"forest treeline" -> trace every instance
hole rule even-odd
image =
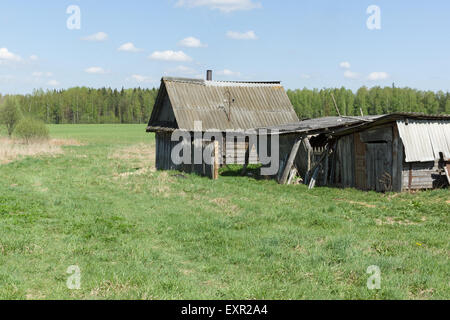
[[[391,87],[375,87],[371,88],[363,87],[359,88],[355,93],[351,90],[343,88],[337,89],[319,89],[288,90],[288,95],[296,111],[300,118],[315,118],[317,117],[337,115],[336,107],[333,100],[333,96],[341,114],[349,116],[370,115],[378,115],[396,112],[415,112],[429,114],[450,114],[450,93],[441,91],[436,92],[430,91],[424,91],[408,88],[398,88],[393,86]]]
[[[64,90],[51,90],[47,91],[39,90],[35,90],[32,94],[8,96],[0,96],[0,104],[8,98],[16,99],[24,115],[28,115],[42,120],[49,124],[75,124],[120,123],[147,123],[150,117],[155,100],[158,93],[158,89],[144,89],[140,88],[119,90],[108,88],[95,89],[83,87],[77,87]]]
[[[148,123],[157,94],[159,89],[145,89],[141,88],[117,90],[108,88],[94,89],[82,87],[77,87],[65,90],[52,90],[48,91],[36,90],[31,94],[24,95],[4,96],[0,95],[0,105],[7,97],[17,100],[23,114],[32,116],[51,124],[129,123]],[[385,114],[395,112],[419,112],[427,114],[450,114],[450,93],[417,90],[409,88],[398,88],[394,87],[375,87],[371,88],[363,87],[355,92],[346,88],[334,89],[308,89],[288,90],[287,93],[300,119],[337,115],[333,96],[342,115],[353,116]]]

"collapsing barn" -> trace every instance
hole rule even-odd
[[[252,145],[245,136],[242,131],[262,127],[275,126],[299,121],[290,101],[284,89],[279,82],[228,82],[212,81],[212,72],[208,71],[207,80],[164,77],[159,92],[146,132],[156,132],[156,166],[158,170],[179,170],[217,178],[218,168],[221,164],[241,164],[245,165],[259,162],[257,143]],[[173,139],[174,135],[181,133],[190,135],[189,149],[200,149],[202,154],[212,151],[212,158],[210,162],[195,158],[194,152],[190,153],[189,160],[182,163],[173,157],[173,152],[181,142],[177,139]],[[231,142],[225,135],[235,133],[236,137]],[[186,156],[183,151],[181,156]]]
[[[291,125],[279,126],[280,134],[280,168],[278,178],[281,184],[287,182],[285,178],[293,170],[298,170],[304,181],[312,187],[317,184],[340,187],[352,187],[362,190],[373,190],[381,192],[439,188],[450,184],[450,116],[431,116],[415,114],[396,113],[382,116],[360,117],[335,117],[310,120]]]

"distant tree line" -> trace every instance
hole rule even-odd
[[[287,93],[296,111],[300,118],[312,118],[337,115],[337,111],[333,99],[333,95],[341,115],[353,116],[366,115],[377,115],[398,112],[416,112],[428,114],[450,114],[450,93],[441,91],[437,92],[429,91],[424,91],[408,88],[399,88],[393,87],[374,87],[372,88],[362,87],[355,93],[352,91],[344,88],[336,89],[316,89],[288,90]]]
[[[44,121],[51,124],[130,123],[145,123],[149,120],[159,89],[144,89],[140,88],[119,90],[107,88],[95,89],[83,87],[77,87],[66,90],[35,90],[32,94],[8,96],[0,96],[0,104],[3,104],[6,98],[15,100],[20,107],[22,113]],[[450,114],[450,93],[425,91],[408,88],[399,88],[393,87],[375,87],[371,88],[363,87],[355,92],[346,88],[334,89],[308,89],[288,90],[287,93],[300,119],[337,115],[333,95],[341,114],[351,116],[385,114],[395,112],[419,112],[427,114]]]
[[[152,89],[144,89],[140,88],[119,90],[108,88],[94,89],[83,87],[77,87],[65,90],[51,90],[47,91],[39,90],[35,90],[32,94],[8,96],[0,96],[0,103],[12,98],[17,101],[23,114],[42,120],[49,124],[81,124],[116,123],[147,123],[150,117],[152,110],[158,91],[156,88]]]

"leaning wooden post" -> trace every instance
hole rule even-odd
[[[283,174],[279,182],[281,184],[286,184],[289,177],[290,172],[298,152],[302,139],[298,139],[294,145],[292,149],[288,160],[284,169]]]
[[[214,141],[214,152],[213,171],[213,179],[216,180],[219,178],[219,143],[218,141]]]

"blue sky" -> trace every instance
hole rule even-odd
[[[286,88],[348,87],[354,90],[361,86],[389,85],[406,86],[426,90],[450,90],[450,43],[447,38],[450,28],[450,2],[445,0],[424,1],[386,0],[319,0],[315,1],[285,0],[130,0],[126,1],[86,0],[44,0],[40,1],[2,0],[0,4],[0,93],[29,93],[36,88],[51,89],[77,86],[126,88],[158,86],[161,76],[204,77],[206,69],[213,69],[215,80],[281,80]],[[366,11],[371,4],[381,9],[381,30],[369,30],[366,23],[370,15]],[[68,29],[67,21],[71,15],[65,11],[74,4],[80,8],[80,29]]]

